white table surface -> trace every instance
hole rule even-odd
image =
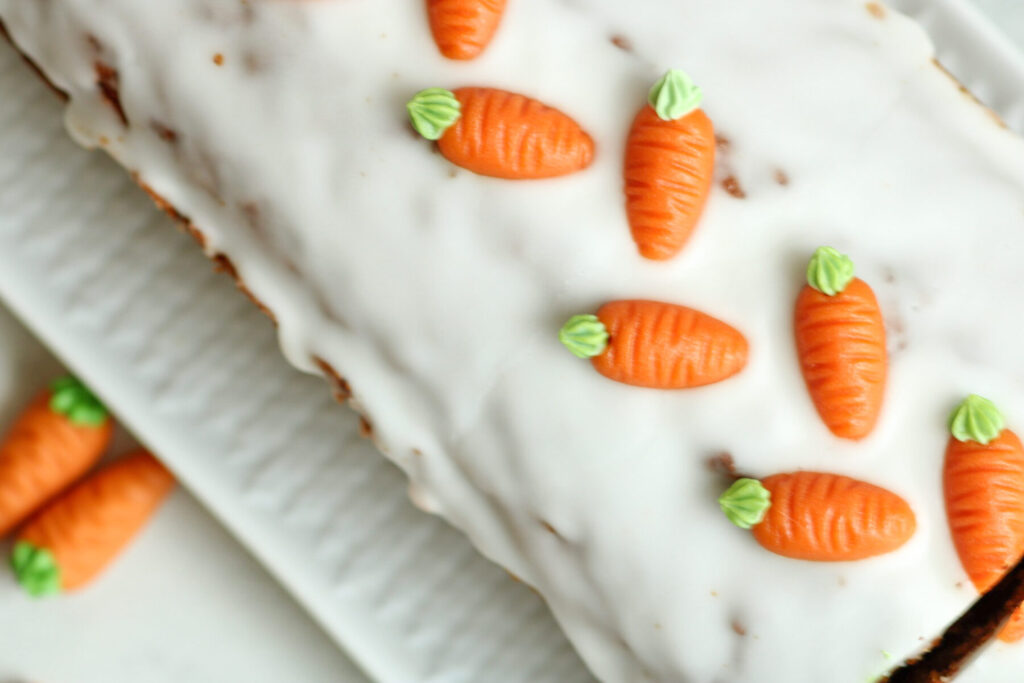
[[[21,595],[8,572],[0,566],[0,683],[166,683],[264,683],[361,683],[366,679],[271,578],[188,494],[178,489],[140,538],[98,582],[78,595],[35,602]],[[26,400],[60,370],[60,365],[0,307],[0,428],[6,426]],[[1024,46],[1024,0],[972,0],[1020,44]],[[121,451],[131,446],[128,437],[120,435]],[[4,558],[8,546],[0,542]]]
[[[342,653],[240,545],[181,488],[174,493],[151,524],[98,582],[74,595],[35,601],[22,595],[5,563],[10,544],[0,544],[0,683],[272,683],[358,683],[366,680]],[[61,371],[60,364],[0,307],[0,430],[4,429],[30,397]],[[123,453],[133,445],[129,437],[120,433],[112,452]]]

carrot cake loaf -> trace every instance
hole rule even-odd
[[[0,0],[0,19],[14,44],[66,98],[66,128],[80,144],[105,149],[193,234],[276,322],[284,354],[300,370],[324,374],[370,423],[381,451],[408,474],[413,502],[463,530],[483,553],[538,590],[595,675],[604,681],[863,683],[917,654],[1024,553],[1024,449],[1012,430],[1024,428],[1024,371],[1018,303],[1024,299],[1024,144],[937,67],[923,29],[882,4],[860,0],[572,0]],[[1000,683],[1024,679],[1024,620],[1017,615],[961,680]]]

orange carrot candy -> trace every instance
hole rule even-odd
[[[830,473],[801,471],[774,475],[761,480],[740,478],[718,498],[721,509],[732,523],[743,529],[752,529],[755,540],[769,551],[790,558],[825,562],[858,560],[890,552],[902,546],[915,533],[916,521],[913,511],[903,499],[890,491],[855,479]]]
[[[105,408],[77,378],[68,376],[55,381],[49,390],[36,397],[14,423],[0,444],[0,536],[5,535],[50,498],[58,493],[82,475],[99,459],[111,439],[113,424]]]
[[[19,583],[34,598],[77,589],[92,580],[128,543],[145,524],[174,486],[174,478],[154,457],[142,450],[115,462],[84,480],[45,508],[23,528],[14,546],[11,562]]]
[[[436,44],[445,57],[456,60],[471,60],[480,55],[491,40],[497,29],[505,9],[506,0],[427,0],[427,8],[431,30]]]
[[[406,105],[413,128],[428,140],[436,140],[440,151],[452,163],[482,175],[508,179],[538,179],[564,175],[586,168],[594,157],[594,142],[570,116],[526,96],[492,88],[463,88],[452,91],[431,87],[418,93]]]
[[[949,423],[951,435],[946,449],[944,469],[944,494],[949,524],[954,544],[962,565],[977,589],[983,593],[990,589],[1024,553],[1024,447],[1015,433],[1005,427],[1004,417],[992,402],[977,395],[970,395],[954,410]],[[1000,639],[1010,642],[1024,638],[1024,608],[1019,608],[999,635]]]
[[[673,389],[696,387],[722,381],[740,372],[746,364],[749,344],[741,333],[724,322],[698,311],[682,306],[649,300],[623,300],[605,304],[595,314],[576,315],[569,319],[561,329],[558,339],[577,357],[590,358],[594,367],[603,375],[618,382],[650,388]]]
[[[868,436],[877,422],[883,401],[887,372],[885,328],[880,308],[872,289],[861,280],[854,277],[854,265],[848,257],[829,247],[820,247],[814,254],[807,267],[807,283],[799,294],[795,307],[794,326],[799,363],[812,400],[821,418],[832,433],[839,437],[856,440]]]
[[[681,71],[673,69],[667,72],[651,89],[648,104],[636,115],[628,136],[625,156],[624,173],[627,216],[633,238],[642,256],[655,260],[669,259],[679,252],[694,231],[706,203],[712,185],[715,155],[715,136],[712,122],[699,107],[702,99],[701,90]]]

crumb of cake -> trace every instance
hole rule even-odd
[[[411,451],[414,456],[421,457],[423,456],[423,452],[419,449],[414,447]]]
[[[339,375],[327,361],[317,356],[313,356],[312,359],[314,363],[328,379],[331,383],[335,398],[339,403],[348,400],[352,395],[350,386],[346,380]]]
[[[654,625],[653,625],[655,629],[660,630],[663,628],[661,623],[659,622],[655,622]]]
[[[96,61],[94,66],[96,74],[96,84],[103,98],[113,109],[124,126],[128,126],[129,122],[121,102],[119,92],[119,76],[117,71],[112,67],[101,61]]]
[[[458,170],[454,168],[448,170],[448,177],[450,178],[454,178],[458,177]]]
[[[782,186],[788,186],[790,182],[790,179],[787,173],[781,169],[776,169],[773,176],[776,183]]]
[[[136,174],[132,174],[132,179],[142,190],[146,192],[157,207],[177,222],[188,225],[189,221],[184,215],[179,212],[168,202],[148,185]],[[205,239],[199,234],[193,234],[201,246],[205,246]]]
[[[739,475],[736,468],[733,456],[729,452],[723,451],[707,459],[707,466],[714,473],[731,478],[737,478]]]
[[[172,144],[177,142],[178,136],[177,132],[160,122],[153,119],[150,124],[151,127],[160,139]]]
[[[110,139],[105,135],[101,135],[98,137],[98,141],[100,145],[101,146],[108,146],[110,143]]]
[[[257,73],[261,71],[266,67],[263,59],[259,54],[249,51],[244,54],[242,61],[245,70],[250,73]]]
[[[883,19],[886,15],[886,11],[884,7],[877,2],[867,2],[865,6],[870,15],[878,19]]]
[[[718,597],[718,592],[714,590],[712,590],[711,592],[710,590],[710,595],[713,597]]]
[[[731,147],[731,140],[723,134],[717,133],[715,136],[715,143],[717,148],[719,152],[727,152]]]
[[[898,314],[889,315],[889,325],[892,332],[894,350],[898,351],[902,351],[906,349],[908,344],[904,318]]]
[[[745,192],[736,177],[731,175],[722,180],[722,185],[726,192],[731,196],[738,199],[743,199],[747,196]]]
[[[737,618],[734,618],[731,622],[730,626],[734,633],[739,636],[747,636],[747,630],[743,623]]]
[[[841,576],[840,575],[837,579],[837,584],[841,587],[845,587],[847,584],[845,577]]]
[[[550,523],[542,519],[538,521],[542,527],[548,532],[552,535],[561,540],[564,540],[564,538]]]
[[[361,437],[368,439],[372,438],[373,434],[373,429],[372,425],[365,417],[360,415],[359,418],[359,433]]]
[[[633,43],[627,38],[620,34],[615,34],[610,39],[612,44],[620,49],[630,52],[633,51]]]
[[[223,66],[225,59],[223,53],[214,54],[212,59],[215,65],[219,66]]]
[[[231,277],[235,282],[237,289],[243,294],[263,313],[270,319],[272,323],[276,326],[277,320],[273,312],[260,300],[251,291],[243,282],[238,275],[237,270],[230,258],[223,254],[215,254],[211,258],[214,263],[214,269],[218,272],[224,273]],[[191,234],[195,235],[197,233],[201,234],[192,224],[188,224],[187,228]]]

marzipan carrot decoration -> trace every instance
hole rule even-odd
[[[145,524],[174,486],[174,477],[150,454],[141,451],[115,462],[84,480],[46,507],[24,527],[17,539],[12,555],[12,565],[20,584],[32,596],[39,597],[77,589],[93,579],[111,562]]]
[[[431,30],[436,44],[445,57],[456,60],[471,60],[481,54],[491,40],[497,29],[505,9],[506,0],[426,0]]]
[[[848,257],[829,247],[821,247],[816,251],[807,268],[807,283],[798,296],[794,317],[795,337],[800,367],[814,405],[825,424],[836,436],[856,440],[868,436],[877,422],[883,401],[887,372],[885,327],[880,308],[872,289],[863,281],[854,277],[853,263]]]
[[[954,544],[962,565],[977,589],[984,594],[1024,554],[1024,448],[1016,434],[1005,427],[1004,418],[993,403],[977,395],[970,395],[955,409],[950,420],[950,438],[946,449],[944,469],[944,492],[948,519]],[[1000,639],[1009,642],[1024,638],[1024,608],[1017,610],[999,635]]]
[[[648,104],[636,115],[627,139],[624,172],[627,217],[633,237],[642,256],[656,260],[669,259],[679,252],[692,234],[702,213],[712,185],[716,142],[712,122],[700,108],[702,93],[682,71],[671,70],[651,88]]]
[[[909,505],[899,496],[883,488],[841,475],[819,472],[801,471],[770,476],[760,481],[748,478],[738,479],[719,499],[720,506],[730,521],[740,528],[751,529],[755,540],[769,551],[790,558],[825,562],[858,560],[890,552],[902,546],[916,531],[916,519]]]
[[[50,390],[37,397],[17,419],[0,443],[0,536],[4,536],[44,503],[84,474],[100,457],[109,443],[113,430],[112,422],[102,404],[74,377],[65,377],[55,381]]]
[[[681,389],[711,384],[729,378],[742,370],[746,363],[748,352],[748,343],[741,333],[724,322],[698,311],[682,306],[649,300],[623,300],[605,304],[596,313],[573,316],[561,329],[559,339],[577,357],[590,358],[597,371],[615,381],[637,386],[664,389]]]
[[[412,126],[425,138],[437,141],[439,150],[452,163],[482,175],[508,179],[537,179],[564,175],[586,168],[594,157],[594,143],[590,136],[568,115],[525,96],[497,89],[469,87],[450,91],[439,88],[431,88],[418,93],[406,104]]]

